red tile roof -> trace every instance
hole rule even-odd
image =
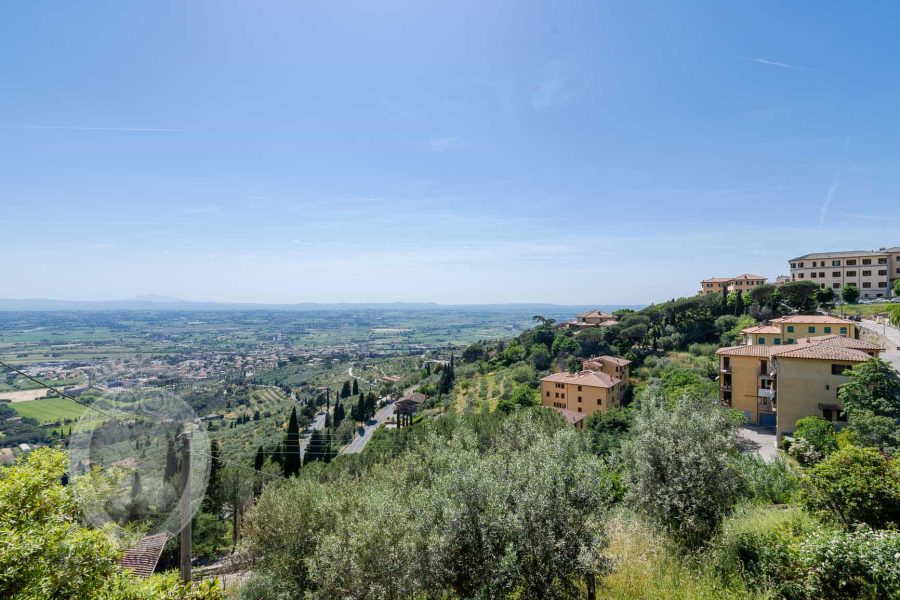
[[[169,536],[168,532],[158,534],[149,536],[141,539],[137,546],[133,548],[126,549],[119,562],[120,567],[127,569],[132,571],[134,575],[142,577],[148,577],[153,574],[164,546]]]

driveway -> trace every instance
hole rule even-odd
[[[755,452],[767,463],[771,463],[777,458],[776,435],[772,428],[749,425],[744,425],[739,428],[739,443],[743,452]]]

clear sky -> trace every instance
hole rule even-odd
[[[787,271],[787,259],[806,252],[900,245],[900,11],[898,3],[499,1],[166,1],[48,2],[5,2],[0,19],[0,298],[116,299],[151,293],[197,300],[276,302],[434,301],[443,303],[548,302],[571,304],[644,303],[695,292],[700,278],[748,272],[773,277]]]

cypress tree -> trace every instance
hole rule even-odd
[[[349,382],[345,381],[341,389],[340,394],[340,398],[348,398],[351,394],[351,387]]]
[[[359,387],[358,382],[355,378],[353,381],[352,390],[352,395],[357,395],[359,392]]]
[[[167,442],[166,464],[164,474],[164,479],[169,482],[172,482],[177,469],[177,459],[175,453],[174,439],[168,439]]]
[[[297,418],[296,408],[293,408],[289,422],[285,442],[283,468],[283,473],[285,477],[291,477],[297,474],[300,468],[300,435]]]
[[[208,483],[204,503],[208,512],[218,516],[220,505],[219,506],[220,493],[220,472],[221,468],[220,449],[218,440],[213,440],[210,445],[210,470]]]
[[[259,446],[254,459],[254,470],[259,471],[263,468],[265,460],[264,450],[262,446]],[[259,475],[256,475],[256,479],[254,483],[254,495],[258,497],[261,492],[262,488],[262,482]]]
[[[735,316],[739,317],[743,315],[745,311],[744,307],[744,303],[742,291],[738,289],[735,304]]]

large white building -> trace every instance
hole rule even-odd
[[[811,253],[790,260],[791,279],[795,281],[811,281],[823,287],[829,287],[839,293],[845,285],[853,284],[860,290],[861,298],[889,297],[895,281],[900,279],[900,246],[872,251],[848,251]]]

